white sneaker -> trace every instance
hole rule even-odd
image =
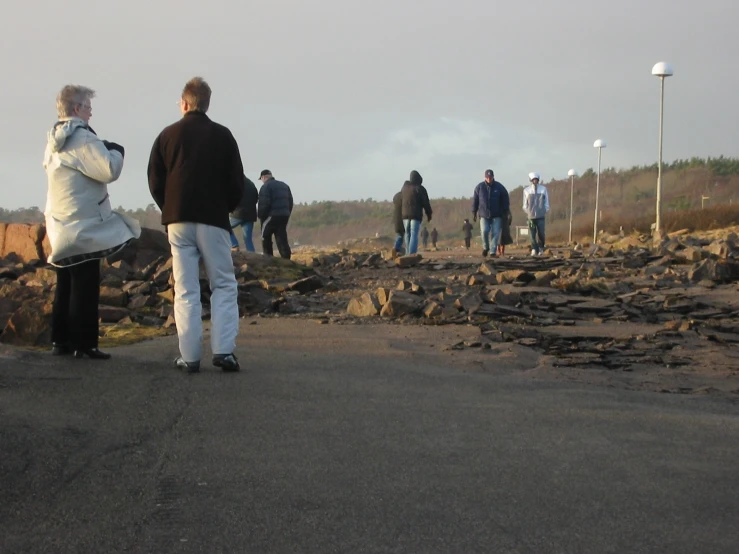
[[[531,252],[531,256],[537,256],[537,253],[535,249],[532,249]]]

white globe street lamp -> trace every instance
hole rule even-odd
[[[664,86],[665,78],[673,75],[673,70],[669,63],[663,62],[659,62],[652,67],[652,74],[660,78],[661,85],[660,102],[659,139],[658,171],[657,184],[656,209],[655,236],[658,236],[661,231],[661,201],[662,179],[662,155],[663,133],[663,115],[664,93]]]
[[[573,211],[574,187],[574,178],[578,173],[573,169],[568,170],[568,175],[571,180],[571,194],[570,203],[569,226],[569,234],[568,243],[572,245],[572,233]]]
[[[597,242],[598,220],[599,206],[599,185],[601,169],[601,165],[602,149],[606,147],[606,142],[601,139],[599,139],[594,142],[593,146],[598,149],[598,168],[596,186],[595,209],[594,228],[593,243],[596,244]]]

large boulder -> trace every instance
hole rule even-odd
[[[381,307],[379,302],[376,296],[370,292],[366,292],[361,295],[350,300],[346,311],[351,315],[359,317],[364,317],[377,315],[380,311]]]
[[[46,234],[44,225],[38,224],[21,224],[17,223],[5,224],[0,224],[1,229],[0,233],[0,245],[1,249],[0,254],[4,257],[11,253],[15,253],[23,262],[28,262],[32,260],[39,260],[46,261],[46,256],[43,246],[43,240]]]
[[[51,343],[51,304],[42,300],[26,302],[16,310],[9,319],[0,337],[0,342],[8,344],[29,346],[27,345],[39,346]]]
[[[722,259],[717,260],[709,258],[693,265],[688,273],[688,279],[693,282],[699,282],[704,280],[708,280],[716,282],[727,282],[732,280],[732,277],[735,273],[735,268],[731,267],[735,264],[730,264]]]
[[[412,314],[418,311],[423,307],[424,303],[423,299],[414,294],[403,291],[393,290],[390,294],[386,304],[382,308],[380,315],[386,317],[400,317],[408,314]]]

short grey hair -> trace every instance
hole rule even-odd
[[[75,106],[81,105],[95,97],[96,94],[94,90],[88,87],[77,85],[65,85],[58,94],[56,100],[57,112],[59,118],[69,117],[74,115]]]
[[[182,93],[182,99],[187,103],[191,110],[198,110],[205,113],[208,110],[212,91],[207,82],[201,77],[194,77],[187,82],[184,87]]]

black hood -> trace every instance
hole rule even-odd
[[[415,170],[412,170],[410,174],[410,182],[415,185],[421,185],[423,181],[423,179],[421,175]]]

